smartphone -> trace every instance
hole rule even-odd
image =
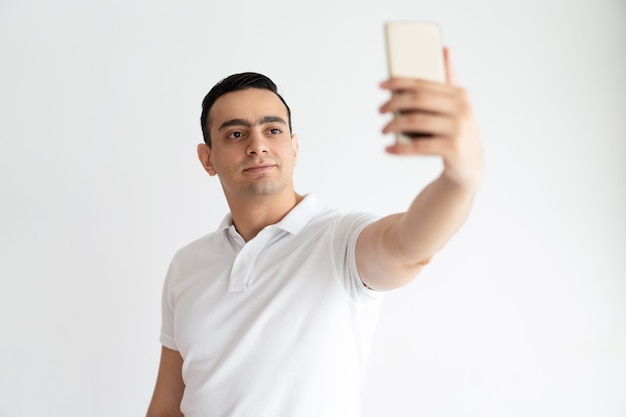
[[[390,76],[397,77],[417,78],[446,83],[446,74],[441,31],[439,25],[433,22],[403,21],[392,21],[385,23],[385,32],[387,55],[388,71]],[[418,133],[407,134],[398,133],[395,140],[400,143],[406,143],[410,140],[426,136]]]

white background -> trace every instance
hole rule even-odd
[[[216,81],[234,72],[257,71],[274,78],[292,108],[294,128],[302,144],[295,185],[300,193],[316,192],[327,205],[386,214],[404,209],[419,190],[438,173],[439,162],[423,158],[395,158],[382,152],[392,139],[379,134],[385,119],[376,112],[386,95],[376,87],[386,75],[382,23],[397,18],[439,21],[461,81],[473,98],[486,153],[486,178],[466,226],[413,284],[389,294],[374,345],[364,392],[364,416],[591,416],[624,417],[626,413],[626,1],[622,0],[550,0],[521,2],[450,0],[430,1],[387,0],[247,1],[52,1],[0,0],[0,416],[133,416],[145,414],[154,384],[159,359],[160,291],[169,260],[178,248],[215,228],[227,210],[218,181],[206,175],[195,157],[195,145],[202,140],[198,121],[202,97]]]

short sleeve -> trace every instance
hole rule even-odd
[[[351,297],[357,299],[377,299],[382,297],[382,293],[368,288],[362,281],[358,271],[356,260],[356,243],[359,235],[364,228],[378,219],[379,217],[371,214],[363,213],[351,213],[339,218],[336,225],[333,248],[333,255],[339,275],[343,281],[342,284]]]
[[[166,347],[173,350],[178,350],[175,342],[174,315],[175,314],[174,297],[172,293],[171,288],[174,272],[174,267],[172,262],[169,269],[164,282],[162,294],[162,320],[160,340],[161,344]]]

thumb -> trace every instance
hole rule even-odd
[[[450,55],[450,51],[448,47],[444,47],[444,58],[446,73],[446,79],[448,84],[455,85],[457,84],[457,79],[451,61]]]

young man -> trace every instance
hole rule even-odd
[[[382,132],[420,133],[422,137],[407,144],[393,144],[385,150],[396,155],[439,155],[445,164],[440,176],[419,193],[407,211],[378,219],[368,214],[326,209],[311,195],[302,196],[294,191],[292,176],[298,153],[298,137],[291,132],[290,111],[271,80],[261,74],[245,73],[231,76],[218,83],[204,98],[201,122],[205,143],[198,146],[198,156],[208,175],[219,177],[230,211],[218,230],[186,246],[175,255],[167,275],[163,295],[162,357],[155,390],[148,412],[149,417],[185,415],[189,417],[282,416],[359,416],[364,366],[379,310],[382,292],[408,284],[463,224],[482,175],[481,148],[467,94],[450,80],[447,84],[411,79],[389,79],[380,87],[393,93],[379,111],[395,115]]]

